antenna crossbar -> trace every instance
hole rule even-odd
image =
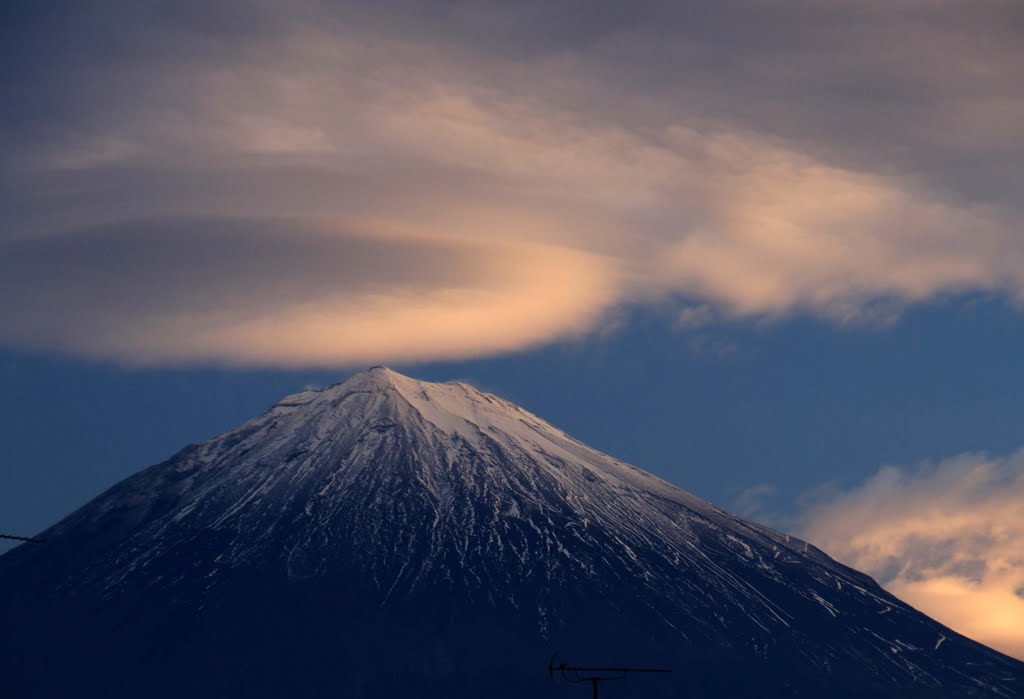
[[[557,671],[569,683],[583,683],[588,682],[592,685],[593,699],[598,699],[599,682],[625,679],[629,673],[670,673],[671,669],[657,668],[573,666],[565,663],[555,664],[553,656],[548,667],[549,676],[553,679]]]

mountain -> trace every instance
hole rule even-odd
[[[602,696],[920,698],[1024,697],[1024,665],[967,639],[904,604],[867,577],[802,541],[732,515],[637,468],[595,451],[520,407],[461,383],[427,384],[378,367],[338,385],[288,396],[261,416],[209,442],[192,446],[118,484],[40,535],[46,543],[22,546],[0,557],[0,697],[396,697],[405,694],[433,697],[579,697],[590,688],[550,683],[545,670],[551,652],[569,663],[664,666],[673,674],[636,676],[602,689]]]

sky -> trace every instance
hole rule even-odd
[[[14,0],[0,15],[0,455],[0,530],[30,534],[44,528],[122,477],[252,417],[284,394],[380,363],[428,380],[465,380],[509,398],[591,444],[746,516],[801,534],[952,627],[1024,659],[1024,376],[1024,207],[1019,178],[1024,158],[1024,5],[1009,1],[892,0],[665,2],[274,1],[37,3]]]

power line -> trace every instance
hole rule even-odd
[[[0,539],[12,540],[33,543],[42,543],[42,540],[30,537],[26,537],[15,535],[8,534],[4,534],[0,533]]]

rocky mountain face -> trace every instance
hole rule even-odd
[[[655,665],[673,669],[670,675],[637,676],[602,689],[602,696],[891,698],[1024,697],[1024,665],[959,635],[886,593],[872,579],[833,560],[810,544],[732,515],[639,469],[599,453],[526,411],[462,383],[432,385],[377,367],[338,385],[288,396],[256,420],[129,477],[42,534],[44,546],[23,545],[0,558],[0,697],[376,697],[581,696],[590,689],[549,683],[545,670],[552,652],[567,662]]]

